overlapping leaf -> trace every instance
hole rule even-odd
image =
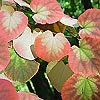
[[[19,99],[17,100],[44,100],[40,98],[36,95],[32,93],[19,92],[18,91]]]
[[[36,37],[40,34],[42,34],[42,32],[38,32],[34,31],[32,35],[31,30],[29,27],[27,27],[20,37],[16,38],[18,39],[13,40],[13,45],[17,53],[22,57],[29,60],[34,60],[35,58],[32,53],[30,48],[31,46],[32,45],[33,45]]]
[[[0,71],[4,70],[8,64],[10,60],[10,55],[8,49],[8,43],[7,38],[4,34],[0,33]]]
[[[69,65],[66,65],[62,62],[64,61],[59,61],[61,62],[50,62],[48,65],[46,70],[47,74],[48,77],[52,85],[60,92],[62,87],[64,84],[64,83],[73,73],[69,67],[67,66]]]
[[[28,21],[27,17],[24,15],[24,13],[17,11],[9,13],[8,12],[3,10],[3,12],[1,9],[0,14],[0,26],[1,24],[0,28],[0,32],[6,34],[8,38],[8,41],[12,40],[16,38],[23,32],[27,25]]]
[[[13,0],[21,6],[25,6],[30,8],[30,5],[23,0]]]
[[[80,25],[83,29],[81,29],[79,33],[82,38],[86,36],[93,37],[97,37],[95,38],[100,37],[100,9],[89,9],[87,10],[82,14],[79,16],[78,21]]]
[[[63,57],[67,56],[70,50],[70,45],[68,41],[62,33],[59,33],[54,36],[53,37],[53,33],[50,31],[48,30],[46,31],[42,34],[38,36],[35,40],[34,46],[34,50],[37,56],[48,62],[53,61],[58,61],[62,59]]]
[[[92,76],[86,77],[80,74],[76,74],[74,75],[66,81],[63,87],[61,92],[62,100],[99,100],[100,98],[100,76],[96,75],[98,76]]]
[[[68,15],[65,15],[61,18],[60,22],[65,25],[73,27],[78,27],[79,25],[78,24],[78,20],[70,17]]]
[[[60,20],[62,17],[64,15],[62,10],[60,6],[57,2],[56,0],[32,0],[31,5],[30,3],[30,7],[35,14],[33,15],[33,19],[38,23],[44,24],[48,23],[49,24],[54,23]]]
[[[38,63],[34,61],[32,61],[26,60],[18,56],[13,49],[10,49],[10,51],[11,57],[10,62],[4,71],[5,75],[10,79],[14,81],[18,81],[23,83],[27,81],[34,76],[37,72],[39,68],[39,63]]]
[[[51,24],[43,24],[45,25],[41,24],[43,25],[39,24],[36,24],[36,27],[44,31],[49,30],[56,33],[61,33],[59,32],[64,33],[65,32],[66,26],[58,21],[58,22]]]
[[[18,95],[16,91],[16,90],[12,84],[12,83],[7,80],[3,79],[0,79],[0,100],[18,100]]]
[[[70,52],[68,60],[69,65],[74,72],[75,73],[81,72],[85,74],[87,76],[93,74],[100,73],[100,39],[85,37],[84,39],[80,40],[80,42],[79,47],[75,46],[73,46],[71,51]]]

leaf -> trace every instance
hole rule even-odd
[[[0,73],[0,79],[4,79],[10,81],[12,83],[14,82],[12,81],[6,77],[4,73]]]
[[[24,83],[31,79],[37,72],[39,68],[39,63],[38,63],[34,61],[32,61],[26,60],[18,56],[13,49],[10,49],[10,51],[11,57],[10,62],[4,71],[5,75],[10,79],[14,81],[18,81],[19,82]]]
[[[3,34],[0,32],[0,71],[4,70],[7,66],[10,60],[10,55],[8,50],[8,46],[7,37]]]
[[[23,0],[13,0],[21,6],[25,6],[29,8],[30,8],[30,5]]]
[[[17,100],[44,100],[40,98],[36,95],[32,93],[19,92],[18,91],[19,99]]]
[[[53,33],[50,31],[48,30],[46,31],[42,34],[38,36],[35,40],[34,46],[34,50],[37,56],[48,62],[53,61],[58,61],[62,59],[63,57],[67,56],[70,50],[70,45],[66,38],[65,37],[62,33],[59,33],[54,36],[53,37]]]
[[[100,73],[100,45],[99,47],[100,43],[100,39],[93,38],[87,37],[83,38],[85,39],[81,39],[79,45],[79,49],[77,46],[73,46],[72,49],[69,54],[68,63],[73,72],[76,73],[81,72],[87,76],[93,74],[95,74]]]
[[[30,2],[30,7],[33,12],[35,13],[32,18],[36,21],[35,22],[43,24],[47,24],[45,23],[51,24],[56,22],[60,20],[64,14],[60,6],[56,0],[32,0],[31,4]]]
[[[13,14],[12,12],[11,14],[5,11],[2,11],[1,9],[0,14],[0,26],[1,24],[0,28],[0,32],[7,35],[8,39],[8,41],[12,40],[16,38],[23,32],[27,25],[28,21],[28,20],[24,13],[17,11],[16,10]]]
[[[78,20],[70,17],[68,15],[65,15],[61,18],[60,22],[65,25],[73,27],[78,27],[79,25],[78,24]]]
[[[65,32],[66,26],[61,23],[58,21],[58,22],[51,24],[43,24],[45,25],[41,24],[43,25],[39,24],[36,24],[36,27],[44,31],[50,30],[51,31],[57,33],[61,33],[59,32],[64,33]]]
[[[74,74],[73,76],[66,81],[63,87],[61,92],[62,100],[68,100],[66,99],[71,100],[99,100],[100,98],[99,99],[100,93],[100,76],[97,75],[93,76],[85,77],[84,75],[78,74]]]
[[[17,53],[22,57],[29,60],[34,60],[35,58],[32,53],[31,48],[30,50],[31,45],[33,45],[36,37],[41,34],[42,34],[42,32],[38,32],[34,31],[35,32],[31,33],[31,29],[28,27],[27,27],[20,37],[16,38],[18,39],[13,40],[13,45]]]
[[[18,95],[16,91],[16,90],[12,84],[12,83],[7,80],[3,79],[0,79],[0,100],[18,100]]]
[[[78,20],[79,24],[83,29],[81,29],[79,33],[82,39],[83,38],[86,36],[92,37],[95,38],[95,37],[98,38],[100,37],[100,10],[95,8],[96,9],[89,9],[84,12],[84,13],[79,16]]]
[[[66,65],[62,62],[64,61],[59,61],[61,62],[50,62],[47,67],[46,72],[49,79],[51,83],[56,89],[57,90],[60,92],[62,87],[64,84],[64,83],[73,73],[69,67],[67,66],[69,65]]]

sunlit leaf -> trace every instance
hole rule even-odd
[[[70,17],[68,15],[65,15],[61,18],[60,22],[65,25],[73,27],[78,27],[79,25],[78,24],[78,20]]]
[[[62,62],[64,61],[59,61],[61,62],[50,62],[48,65],[46,70],[47,74],[48,77],[52,85],[60,92],[62,87],[64,84],[64,83],[73,73],[69,67],[67,66],[69,65],[66,65]]]
[[[62,59],[63,57],[67,56],[70,50],[70,45],[68,41],[65,37],[64,34],[60,33],[59,33],[54,36],[53,37],[53,33],[50,31],[48,30],[46,31],[42,34],[38,36],[35,40],[34,46],[34,50],[37,56],[48,62],[53,61],[58,61]]]
[[[73,46],[71,51],[70,52],[68,60],[69,65],[74,72],[75,73],[81,72],[85,74],[85,75],[89,75],[93,74],[100,73],[100,45],[99,47],[100,43],[100,39],[86,37],[86,38],[80,40],[79,47],[75,46]]]
[[[10,55],[8,49],[8,45],[7,38],[4,34],[0,33],[0,71],[1,71],[6,68],[6,67],[8,64],[10,60]]]
[[[13,45],[17,53],[22,57],[29,60],[34,60],[35,58],[32,53],[31,48],[30,50],[31,45],[33,45],[36,37],[41,34],[42,34],[42,32],[38,32],[34,31],[35,32],[31,33],[31,29],[28,27],[27,27],[20,37],[16,38],[18,39],[13,40]]]
[[[63,87],[61,92],[62,100],[99,100],[100,98],[100,76],[96,75],[98,76],[92,76],[86,77],[80,74],[76,74],[74,75],[66,81]]]
[[[27,17],[24,15],[24,13],[17,11],[16,10],[13,14],[12,12],[10,13],[9,13],[5,11],[2,11],[1,9],[0,14],[0,26],[1,24],[0,28],[0,32],[6,34],[7,34],[8,40],[8,41],[12,40],[16,38],[23,32],[27,25],[28,21]]]
[[[32,61],[26,60],[18,56],[13,49],[10,49],[10,51],[11,57],[10,62],[4,71],[5,75],[10,79],[14,81],[17,81],[23,83],[27,81],[34,76],[37,72],[39,68],[39,63],[38,63],[34,61]]]
[[[40,98],[36,95],[32,93],[19,92],[18,91],[19,99],[17,100],[44,100]]]
[[[45,25],[41,24],[43,25],[39,24],[36,24],[36,27],[44,31],[49,30],[56,33],[61,33],[59,32],[63,33],[64,33],[64,32],[66,28],[66,26],[58,21],[58,22],[51,24],[43,24]]]
[[[86,36],[93,37],[100,37],[100,10],[98,9],[90,9],[86,10],[83,14],[81,14],[78,19],[79,25],[84,29],[81,29],[79,33],[82,38]]]
[[[30,7],[35,14],[34,14],[32,18],[38,23],[44,24],[48,23],[49,24],[54,23],[60,20],[62,17],[64,15],[62,10],[60,6],[56,0],[32,0],[31,5],[30,3]]]
[[[7,80],[3,79],[0,79],[0,100],[18,100],[18,95],[16,91],[16,90],[12,84],[12,83]]]
[[[30,8],[30,5],[23,0],[13,0],[21,6],[25,6]]]

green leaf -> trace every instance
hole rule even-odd
[[[91,98],[94,93],[98,92],[98,89],[96,85],[96,80],[90,77],[88,77],[80,76],[79,78],[78,76],[78,81],[75,85],[75,87],[77,90],[77,95],[81,95],[84,100],[91,100]]]
[[[61,62],[50,62],[48,65],[46,70],[47,74],[48,77],[52,85],[60,92],[63,85],[66,80],[73,74],[72,70],[67,66],[69,65],[66,65],[62,62],[64,61],[59,61]]]
[[[4,71],[5,75],[10,79],[14,81],[17,81],[22,83],[26,82],[32,78],[37,72],[39,68],[39,66],[40,64],[35,61],[31,61],[24,59],[17,55],[13,49],[8,50],[10,51],[10,57],[11,55],[10,62],[7,67]]]

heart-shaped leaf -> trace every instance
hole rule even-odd
[[[33,46],[35,39],[38,35],[42,34],[42,32],[40,32],[33,31],[33,33],[31,33],[31,29],[28,27],[27,27],[20,37],[16,38],[18,39],[13,40],[13,45],[17,53],[22,57],[29,60],[34,60],[35,58],[32,53],[30,48],[32,44]]]
[[[86,77],[80,74],[74,74],[73,76],[66,81],[63,87],[61,92],[62,100],[99,100],[100,98],[100,76],[96,75],[98,76],[92,76]]]
[[[34,50],[37,56],[48,62],[53,61],[58,61],[62,59],[63,57],[67,56],[70,50],[70,45],[68,41],[65,37],[64,34],[60,33],[59,33],[54,36],[53,37],[53,33],[50,31],[48,30],[46,31],[42,34],[38,36],[37,37],[35,40],[34,46]]]
[[[73,73],[69,67],[67,66],[69,65],[66,65],[62,62],[64,61],[59,61],[61,62],[50,62],[48,65],[46,70],[47,74],[48,77],[52,85],[60,92],[62,87],[64,84],[64,83]]]
[[[12,83],[7,80],[3,79],[0,79],[0,100],[18,100],[18,95],[16,91],[16,90],[12,84]]]
[[[10,55],[8,49],[8,43],[7,38],[4,34],[0,33],[0,71],[4,70],[8,64],[10,60]]]
[[[60,6],[56,0],[32,0],[31,5],[30,3],[30,7],[35,14],[34,14],[32,18],[38,23],[44,24],[48,23],[49,24],[54,23],[60,20],[64,14]]]
[[[8,38],[8,41],[12,40],[16,38],[23,32],[27,25],[28,21],[28,20],[24,13],[17,11],[16,10],[13,14],[12,12],[10,13],[6,12],[8,11],[2,11],[1,9],[0,14],[0,26],[1,24],[0,28],[0,32],[6,34]]]
[[[44,100],[40,98],[36,95],[32,93],[19,92],[18,91],[19,99],[17,100]]]
[[[10,57],[11,56],[10,62],[4,71],[5,75],[10,79],[14,81],[18,81],[22,83],[26,82],[27,81],[33,77],[37,72],[39,68],[39,63],[35,62],[37,61],[32,61],[26,60],[18,56],[13,49],[10,49],[10,55],[11,53]]]
[[[75,46],[72,46],[72,50],[70,51],[68,61],[69,65],[75,74],[76,73],[81,72],[85,74],[87,76],[93,74],[100,73],[100,39],[92,38],[88,37],[84,37],[86,38],[80,40],[79,47]]]
[[[83,29],[82,30],[81,29],[79,33],[81,37],[82,38],[86,36],[93,37],[93,38],[96,37],[100,37],[100,9],[89,9],[84,12],[84,13],[79,16],[78,20],[79,24]]]

